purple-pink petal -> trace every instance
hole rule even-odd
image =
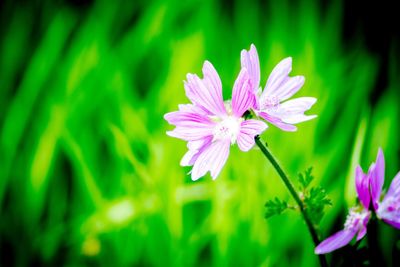
[[[367,214],[369,215],[365,217],[362,222],[362,226],[357,235],[357,241],[361,240],[366,234],[367,232],[367,225],[370,218],[370,214]]]
[[[363,172],[360,166],[356,167],[355,177],[355,181],[356,191],[359,199],[364,208],[368,210],[369,208],[370,201],[369,182],[369,176],[363,173]]]
[[[370,177],[370,184],[371,196],[374,209],[377,210],[378,207],[384,181],[384,177],[385,167],[384,157],[383,153],[381,149],[378,150],[377,158],[375,164],[371,165],[369,173]]]
[[[241,128],[237,138],[237,142],[240,149],[245,152],[249,150],[253,147],[255,143],[255,139],[254,138],[255,136],[261,134],[268,126],[263,122],[258,120],[254,120],[252,119],[250,120],[246,120],[241,123]]]
[[[168,121],[168,123],[177,126],[185,126],[187,125],[194,126],[198,125],[198,127],[203,127],[203,125],[208,125],[215,124],[206,116],[195,113],[189,112],[177,111],[175,112],[171,112],[164,115],[164,119]]]
[[[318,254],[324,254],[328,253],[345,246],[346,245],[351,241],[356,234],[358,230],[346,230],[346,229],[340,231],[329,237],[320,243],[315,249],[315,253]]]
[[[251,83],[251,86],[254,93],[258,90],[260,82],[260,67],[258,54],[256,48],[252,43],[249,51],[246,51],[245,49],[241,51],[241,67],[247,69]]]
[[[180,165],[183,166],[192,166],[203,151],[210,145],[212,141],[212,137],[210,135],[209,137],[202,139],[194,141],[189,141],[187,145],[188,149],[187,153],[185,154],[181,160]]]
[[[188,150],[184,155],[181,160],[180,163],[181,166],[192,166],[195,162],[200,154],[200,152],[196,150]]]
[[[204,108],[200,106],[198,106],[191,104],[180,104],[178,105],[179,111],[193,113],[200,115],[207,116],[209,115],[209,111],[208,111]]]
[[[193,166],[191,173],[192,180],[196,180],[205,175],[209,170],[213,179],[216,179],[227,160],[229,154],[230,144],[230,140],[219,140],[210,144],[199,156]]]
[[[275,109],[270,110],[268,113],[273,116],[280,118],[282,122],[289,124],[295,124],[313,119],[317,116],[315,115],[305,115],[304,112],[310,109],[315,102],[317,101],[316,98],[310,97],[302,97],[294,99],[285,102],[281,104]]]
[[[292,131],[292,132],[297,130],[297,127],[293,125],[283,122],[280,118],[276,117],[273,116],[265,112],[258,112],[258,115],[264,119],[265,120],[273,124],[279,128],[285,131]]]
[[[382,219],[385,223],[389,224],[394,227],[398,229],[400,229],[400,217],[398,221],[394,221],[385,219],[384,218]]]
[[[283,101],[289,98],[299,91],[300,89],[303,85],[305,81],[305,80],[304,76],[297,76],[293,77],[288,77],[285,79],[283,81],[273,92],[274,93],[268,93],[267,89],[263,92],[262,97],[273,96],[280,100],[281,101]],[[262,107],[262,102],[261,105]]]
[[[174,137],[182,139],[188,141],[198,140],[206,137],[212,135],[213,130],[215,123],[213,122],[206,116],[194,113],[181,111],[166,113],[164,117],[169,123],[174,125],[177,127],[173,130],[167,132],[168,135]]]
[[[241,117],[247,110],[253,106],[254,102],[254,95],[251,91],[251,86],[248,73],[246,69],[242,68],[236,80],[233,88],[232,97],[232,110],[233,114],[237,117]]]
[[[364,227],[360,229],[357,235],[357,236],[356,240],[358,241],[360,240],[366,235],[367,231],[367,227]]]
[[[279,62],[272,71],[268,79],[265,87],[264,92],[265,93],[269,95],[276,95],[279,88],[282,83],[287,80],[288,76],[292,69],[292,58],[288,57]]]
[[[226,114],[222,96],[222,87],[220,79],[216,71],[210,62],[205,61],[203,68],[203,72],[204,78],[200,79],[197,75],[191,74],[187,74],[187,80],[184,84],[186,92],[187,97],[195,104],[199,105],[208,111],[210,114],[223,116],[222,115]]]
[[[206,137],[211,136],[213,131],[213,128],[204,128],[206,127],[199,128],[187,126],[188,127],[177,127],[173,130],[171,131],[167,131],[167,135],[187,141],[192,141],[202,139]]]
[[[394,197],[395,195],[400,196],[400,170],[393,179],[391,183],[388,191],[385,197]]]

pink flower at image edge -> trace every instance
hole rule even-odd
[[[369,175],[364,174],[360,166],[357,166],[355,176],[355,182],[357,195],[359,200],[360,200],[361,206],[351,208],[344,225],[344,229],[334,234],[323,241],[315,248],[315,254],[325,254],[333,251],[346,245],[357,235],[357,240],[359,240],[365,236],[367,229],[367,224],[370,218],[371,214],[369,210],[370,199],[369,184]]]
[[[391,182],[389,189],[381,201],[382,188],[384,183],[385,167],[384,155],[381,149],[379,149],[377,157],[376,162],[371,165],[370,170],[371,173],[370,178],[370,186],[372,202],[372,205],[376,213],[378,218],[398,229],[400,229],[400,172],[398,172]]]
[[[336,233],[319,244],[315,250],[315,254],[325,254],[349,244],[358,231],[357,240],[359,240],[366,234],[367,228],[367,224],[371,214],[369,210],[370,204],[372,201],[372,206],[378,218],[400,230],[400,173],[399,171],[392,181],[388,191],[381,201],[382,193],[382,188],[384,183],[385,165],[382,149],[379,149],[377,155],[376,162],[372,163],[366,176],[359,165],[356,170],[356,189],[358,197],[362,206],[361,208],[352,208],[347,218],[345,225],[345,229]]]

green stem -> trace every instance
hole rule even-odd
[[[299,207],[307,226],[312,238],[316,247],[320,242],[317,233],[307,212],[306,213],[305,207],[293,185],[275,158],[269,150],[266,145],[264,145],[259,136],[255,136],[255,141],[258,146],[261,150],[265,156],[271,163],[279,175],[286,186]],[[322,254],[319,255],[319,260],[322,267],[327,267],[328,265],[325,256]]]

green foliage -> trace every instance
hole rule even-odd
[[[324,210],[327,205],[332,205],[331,201],[328,197],[325,190],[320,186],[310,187],[311,182],[314,180],[314,176],[312,174],[312,166],[302,173],[299,173],[297,183],[298,181],[300,192],[300,198],[311,220],[314,225],[318,225],[324,215]],[[286,201],[281,200],[276,196],[275,199],[267,201],[265,205],[266,209],[265,218],[269,218],[275,215],[279,215],[287,209],[289,208],[294,209],[295,206],[288,205]]]
[[[304,173],[299,173],[298,176],[298,182],[300,185],[300,190],[303,191],[307,189],[307,188],[313,180],[314,178],[311,173],[312,173],[312,167],[309,167]]]
[[[304,202],[306,210],[308,213],[312,221],[315,225],[318,225],[324,215],[324,207],[332,205],[331,201],[328,197],[325,190],[322,187],[318,186],[310,189],[309,193],[304,194]]]
[[[321,186],[317,186],[309,188],[310,184],[314,180],[314,176],[312,174],[312,166],[302,173],[298,173],[298,179],[299,187],[301,194],[301,198],[304,205],[305,209],[308,214],[314,225],[318,225],[324,215],[324,211],[325,207],[332,204],[325,191]]]
[[[279,215],[280,214],[288,208],[288,205],[286,201],[283,201],[276,197],[275,198],[275,199],[267,201],[265,204],[266,211],[265,214],[265,218],[267,219],[275,215]]]

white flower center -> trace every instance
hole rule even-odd
[[[224,140],[229,139],[232,145],[235,143],[240,130],[240,126],[241,122],[244,119],[233,117],[235,116],[227,116],[217,123],[215,127],[214,126],[213,137],[214,135],[213,140]]]
[[[349,213],[347,216],[346,221],[344,225],[344,228],[348,230],[358,230],[362,229],[363,225],[363,221],[370,215],[370,212],[366,210],[363,210],[359,211],[359,208],[354,207],[352,208],[351,208]]]
[[[400,201],[394,197],[390,197],[385,197],[383,201],[380,204],[377,211],[377,216],[380,218],[384,218],[389,220],[393,220],[399,217],[400,215]]]

